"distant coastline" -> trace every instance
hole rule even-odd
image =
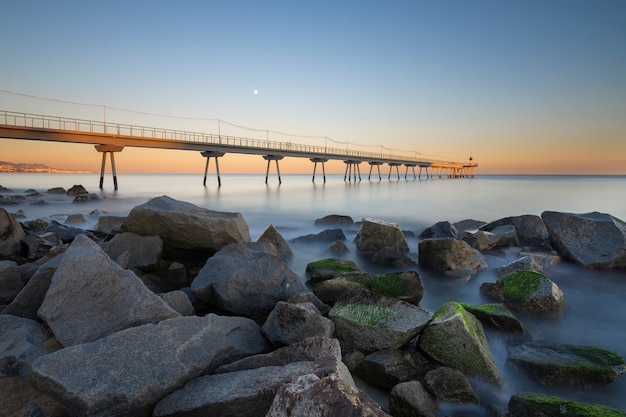
[[[89,174],[94,173],[91,171],[73,170],[53,168],[48,166],[44,164],[38,164],[16,163],[0,161],[0,173],[72,173]]]

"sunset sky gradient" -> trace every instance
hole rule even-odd
[[[626,2],[622,0],[426,1],[206,1],[119,1],[95,2],[23,0],[4,4],[0,16],[0,37],[3,41],[0,76],[0,110],[19,111],[206,132],[245,136],[268,136],[272,139],[367,150],[385,148],[407,150],[427,158],[464,161],[473,156],[481,174],[626,174]],[[0,139],[0,161],[43,163],[53,167],[99,171],[100,157],[91,146]],[[205,162],[197,152],[127,149],[116,157],[119,172],[202,172]],[[219,161],[222,172],[264,172],[266,162],[260,157],[227,155]],[[307,160],[288,158],[281,162],[281,171],[310,173],[313,165]],[[343,164],[330,165],[333,171],[343,172]],[[295,139],[275,132],[295,133]]]

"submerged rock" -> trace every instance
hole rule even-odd
[[[389,404],[391,414],[395,417],[411,417],[415,416],[424,417],[438,417],[438,407],[436,402],[432,396],[426,390],[419,381],[414,380],[401,383],[395,386],[390,393]]]
[[[403,233],[399,226],[395,224],[379,220],[367,219],[363,219],[361,223],[361,227],[356,239],[356,246],[358,251],[367,254],[372,255],[384,248],[389,248],[397,251],[401,253],[409,253],[409,248]]]
[[[508,405],[509,417],[531,417],[535,416],[548,417],[560,417],[564,416],[583,417],[624,417],[626,414],[620,410],[602,405],[585,403],[565,399],[557,397],[534,393],[519,393],[512,396]]]
[[[513,216],[500,219],[482,226],[481,229],[487,231],[493,231],[497,228],[509,225],[514,227],[517,237],[524,243],[537,244],[547,246],[548,242],[549,234],[545,224],[541,217],[534,215],[521,215],[519,216]]]
[[[432,239],[425,239],[418,244],[419,258],[420,264],[429,267],[442,271],[452,276],[464,279],[471,279],[478,271],[487,267],[487,265],[482,254],[477,250],[469,246],[466,242],[451,238],[436,238]]]
[[[622,374],[626,373],[626,365],[623,358],[618,354],[608,350],[596,347],[562,344],[540,341],[530,341],[509,347],[509,355],[507,361],[515,365],[538,383],[548,386],[566,386],[578,388],[592,388],[605,385],[618,379]]]
[[[294,255],[287,242],[276,228],[276,227],[270,224],[264,230],[257,239],[256,242],[262,241],[266,241],[274,245],[282,258],[288,258]]]
[[[597,212],[579,214],[545,211],[541,215],[548,229],[551,243],[555,250],[564,257],[585,267],[598,268],[626,268],[626,223],[610,215]]]
[[[473,305],[464,303],[460,303],[465,310],[472,314],[484,325],[501,331],[529,335],[529,334],[523,323],[516,318],[511,311],[502,304],[495,304]]]

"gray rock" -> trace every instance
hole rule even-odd
[[[500,235],[485,231],[479,230],[470,230],[462,233],[461,239],[470,245],[471,247],[480,251],[485,251],[490,250],[496,247],[500,243],[501,237]]]
[[[44,233],[52,233],[58,237],[62,242],[67,243],[72,242],[76,237],[80,235],[84,235],[88,236],[88,237],[96,242],[97,238],[91,232],[81,229],[63,225],[53,220],[45,229]]]
[[[65,253],[52,279],[50,287],[38,312],[39,317],[47,323],[57,338],[64,346],[68,346],[92,341],[122,329],[178,316],[178,314],[159,297],[148,289],[134,273],[123,269],[109,258],[96,243],[84,236],[79,235]]]
[[[272,366],[204,376],[191,381],[183,388],[167,396],[156,405],[153,416],[158,417],[191,416],[193,415],[229,417],[238,417],[243,415],[253,417],[264,417],[272,405],[274,397],[281,386],[298,380],[301,375],[315,375],[319,377],[337,373],[340,367],[345,368],[344,364],[332,358],[315,362],[295,362],[280,366]]]
[[[372,255],[382,249],[388,247],[401,253],[409,253],[409,248],[403,233],[397,224],[390,223],[379,220],[367,219],[363,219],[361,223],[361,227],[356,239],[356,246],[358,251],[367,254]]]
[[[6,258],[20,254],[21,250],[21,240],[25,235],[24,231],[19,222],[18,222],[4,209],[0,207],[0,258]]]
[[[67,191],[67,195],[71,196],[75,196],[83,194],[88,194],[87,190],[81,185],[75,185],[68,189]]]
[[[298,237],[291,240],[293,242],[299,243],[322,242],[332,242],[338,240],[345,240],[346,238],[344,233],[342,229],[328,229],[323,231],[316,234],[310,234]]]
[[[459,303],[449,302],[440,307],[434,314],[433,320],[422,333],[419,340],[419,347],[432,358],[447,366],[461,370],[464,374],[473,376],[498,385],[504,385],[503,378],[492,357],[487,340],[480,322],[470,313],[465,310]]]
[[[534,380],[544,386],[566,386],[587,389],[598,387],[613,382],[626,372],[626,365],[623,358],[618,354],[608,350],[589,346],[570,345],[539,341],[530,341],[509,347],[507,362],[512,363]]]
[[[421,265],[433,268],[444,272],[449,275],[468,280],[472,278],[478,271],[487,267],[487,265],[482,254],[475,249],[469,246],[466,242],[451,238],[437,238],[435,239],[425,239],[418,244],[418,251],[419,261]]]
[[[521,270],[528,270],[541,273],[544,273],[542,266],[536,262],[534,258],[526,255],[512,261],[502,266],[495,269],[495,274],[499,277],[506,275],[506,274]]]
[[[466,219],[452,224],[456,230],[459,235],[467,231],[479,229],[487,223],[487,222],[470,219]],[[447,237],[455,237],[453,236],[444,236]]]
[[[195,297],[230,313],[249,317],[267,315],[278,301],[285,301],[297,294],[304,292],[309,292],[302,278],[292,271],[288,266],[278,255],[277,249],[273,245],[263,242],[248,242],[228,245],[208,260],[191,284],[190,288]]]
[[[506,247],[515,246],[519,246],[520,242],[515,226],[511,225],[501,225],[492,229],[491,233],[499,237],[499,242],[498,240],[497,246]]]
[[[327,215],[327,216],[315,220],[314,225],[351,225],[355,222],[353,220],[350,216],[344,215]]]
[[[120,216],[111,216],[105,215],[99,217],[94,229],[95,230],[100,232],[109,234],[116,231],[120,230],[124,221],[125,221],[126,217]]]
[[[499,278],[495,284],[485,283],[481,284],[481,290],[491,296],[505,302],[505,304],[514,310],[533,315],[548,316],[560,314],[563,310],[564,306],[564,295],[557,285],[543,274],[532,271],[525,271],[521,270],[510,273]]]
[[[534,416],[549,417],[560,417],[565,415],[569,416],[584,417],[602,416],[605,417],[622,417],[626,414],[621,410],[603,405],[586,403],[543,394],[531,393],[519,393],[512,396],[508,404],[508,417],[530,417]]]
[[[473,305],[464,303],[460,303],[463,308],[477,318],[483,325],[500,331],[512,333],[520,333],[524,335],[530,335],[522,322],[517,319],[509,309],[502,304],[493,304]]]
[[[435,225],[429,227],[422,231],[419,237],[423,239],[438,238],[458,238],[459,233],[456,227],[447,221],[437,222]]]
[[[313,286],[313,291],[316,296],[325,303],[331,306],[335,304],[347,290],[359,288],[368,289],[367,285],[359,278],[368,275],[366,274],[356,274],[349,276],[344,276],[332,279],[329,279],[318,283]]]
[[[45,233],[38,235],[31,233],[27,233],[25,237],[22,239],[22,243],[27,247],[27,257],[30,259],[38,259],[46,255],[50,249],[63,243],[54,233]]]
[[[37,270],[17,296],[13,300],[3,311],[2,314],[9,314],[33,320],[38,320],[37,312],[41,305],[49,288],[53,276],[62,258],[62,253],[50,259],[38,268]]]
[[[66,192],[66,190],[62,187],[52,187],[54,188],[49,188],[47,191],[47,193],[52,194],[65,194]]]
[[[191,316],[195,314],[195,310],[188,296],[184,292],[179,290],[176,290],[161,294],[160,295],[164,301],[174,310],[183,316]]]
[[[440,367],[426,373],[424,378],[426,387],[429,391],[433,393],[438,403],[439,402],[466,403],[478,403],[478,398],[471,385],[465,376],[460,370],[448,367]]]
[[[85,222],[85,218],[83,214],[81,213],[74,213],[76,214],[72,214],[68,215],[64,223],[65,224],[78,224],[83,223]]]
[[[338,240],[334,242],[333,242],[329,248],[328,251],[334,253],[346,253],[350,252],[350,250],[344,241]]]
[[[312,337],[299,342],[280,348],[268,353],[249,356],[228,364],[221,366],[215,370],[215,373],[224,373],[264,367],[281,366],[295,362],[302,362],[319,361],[327,357],[331,357],[337,360],[342,360],[342,354],[340,345],[337,339],[325,337]],[[344,376],[349,380],[348,376]]]
[[[626,223],[610,215],[596,212],[581,214],[564,213],[547,211],[541,215],[548,229],[551,243],[553,247],[561,256],[586,267],[597,268],[626,268]]]
[[[341,344],[343,351],[347,352],[358,350],[367,353],[378,350],[399,348],[417,335],[428,323],[432,317],[431,313],[415,305],[396,299],[379,295],[369,291],[360,289],[353,289],[345,292],[329,312],[329,317],[335,324],[335,334]]]
[[[158,324],[148,324],[123,330],[93,342],[68,347],[39,358],[33,364],[30,380],[36,388],[60,400],[72,415],[102,417],[106,416],[147,417],[152,415],[153,408],[160,399],[180,388],[186,383],[226,363],[266,350],[268,346],[258,326],[251,320],[239,317],[222,317],[210,314],[203,317],[181,317],[163,321]]]
[[[276,345],[287,345],[303,341],[309,337],[317,336],[322,337],[331,337],[334,332],[334,325],[332,321],[327,318],[322,316],[315,306],[311,302],[295,304],[279,301],[269,315],[262,327],[262,331],[269,341]]]
[[[389,406],[391,414],[395,417],[438,417],[438,408],[436,403],[432,396],[427,392],[419,381],[407,381],[397,385],[391,390],[389,401]]]
[[[17,263],[13,261],[8,261],[0,261],[0,305],[4,305],[10,303],[15,298],[25,285],[21,278]]]
[[[53,336],[40,324],[31,320],[6,314],[0,315],[0,379],[18,375],[26,379],[30,371],[32,362],[40,356],[48,354],[48,350],[43,347],[44,342]]]
[[[388,247],[384,247],[372,254],[372,263],[379,265],[384,265],[398,267],[411,267],[416,265],[416,262],[412,259],[406,254],[395,248]]]
[[[365,356],[359,363],[354,372],[354,374],[371,384],[390,390],[399,383],[407,381],[415,378],[421,368],[414,358],[412,353],[403,350],[389,349],[377,351]]]
[[[278,391],[268,412],[267,417],[307,416],[316,417],[327,416],[356,417],[390,417],[380,407],[377,403],[364,393],[350,385],[335,375],[320,378],[315,375],[310,374],[301,376],[296,382],[285,385]]]
[[[158,266],[163,248],[163,242],[159,236],[143,236],[130,232],[124,232],[116,235],[109,241],[101,245],[105,253],[113,259],[117,259],[123,252],[128,252],[129,256],[128,264],[124,267],[125,269],[136,268],[144,270],[153,270]]]
[[[262,241],[266,241],[274,245],[277,249],[281,257],[285,259],[293,256],[293,253],[286,241],[280,233],[274,226],[270,224],[264,230],[257,239],[256,242]]]
[[[202,208],[189,203],[176,200],[162,195],[132,209],[122,226],[123,230],[143,235],[157,235],[163,240],[166,251],[177,253],[181,251],[191,251],[208,257],[226,246],[233,243],[250,241],[249,229],[247,224],[240,213],[232,213],[213,211]]]
[[[515,216],[503,218],[487,224],[481,227],[482,230],[488,231],[492,231],[498,227],[505,225],[509,225],[514,226],[517,235],[522,243],[533,243],[543,245],[547,244],[549,235],[545,224],[541,217],[534,215],[521,215],[519,216]]]

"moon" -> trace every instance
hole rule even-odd
[[[256,89],[253,90],[253,95],[255,95],[255,96],[259,94],[259,91]]]

